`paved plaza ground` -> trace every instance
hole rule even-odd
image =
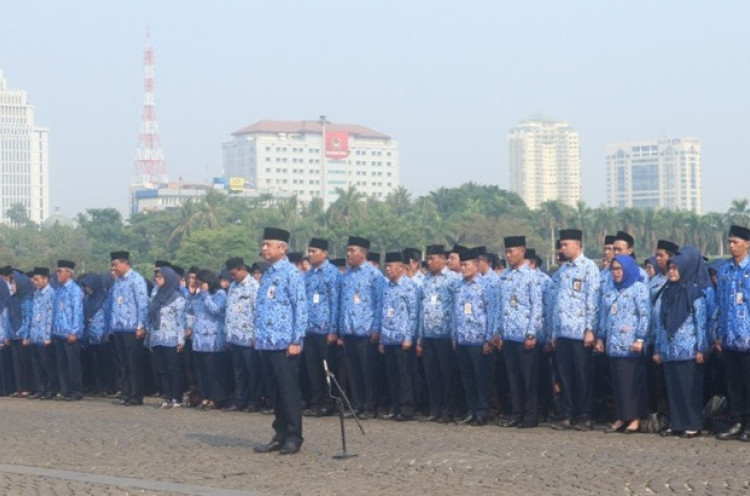
[[[362,436],[351,419],[346,424],[350,451],[359,455],[347,460],[332,460],[332,455],[340,451],[339,421],[335,417],[304,419],[305,442],[299,455],[254,454],[252,446],[270,440],[272,417],[258,414],[157,409],[158,401],[150,398],[143,407],[121,407],[103,399],[66,402],[0,398],[0,495],[159,495],[183,494],[229,496],[274,495],[492,495],[515,494],[571,495],[592,494],[750,494],[750,443],[721,442],[709,437],[687,440],[653,435],[558,432],[543,426],[530,430],[505,429],[491,425],[481,427],[373,420],[363,422],[367,436]]]

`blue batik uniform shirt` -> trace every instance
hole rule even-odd
[[[542,296],[542,324],[541,329],[537,335],[537,342],[541,345],[545,345],[549,341],[551,334],[552,318],[551,313],[554,302],[553,280],[549,275],[540,269],[536,269],[535,273],[541,286]]]
[[[503,272],[499,279],[498,291],[499,311],[499,316],[495,333],[505,340],[517,342],[523,342],[527,335],[536,337],[542,330],[542,285],[534,270],[525,265],[521,265],[518,269],[509,268]]]
[[[132,332],[139,328],[145,328],[148,311],[148,293],[145,279],[131,268],[126,274],[115,279],[112,288],[110,327],[113,332]]]
[[[305,287],[301,272],[285,257],[270,265],[261,278],[260,285],[256,301],[256,350],[286,350],[292,344],[302,346],[308,325],[307,306]]]
[[[480,346],[492,340],[493,334],[491,313],[494,306],[491,301],[491,291],[488,285],[482,282],[478,275],[469,281],[464,279],[459,282],[456,288],[453,317],[454,321],[453,330],[453,341],[460,346]]]
[[[255,334],[255,304],[259,285],[252,276],[252,274],[248,274],[241,282],[233,281],[228,289],[225,323],[226,333],[226,341],[231,344],[246,347],[251,347]]]
[[[731,260],[720,267],[717,274],[718,278],[717,288],[718,320],[718,337],[722,342],[722,347],[729,350],[746,352],[750,350],[750,256],[747,256],[738,264]]]
[[[195,320],[192,329],[192,350],[200,352],[218,352],[224,350],[226,341],[225,328],[226,292],[222,289],[218,289],[213,295],[208,291],[197,292],[194,299]]]
[[[66,338],[70,335],[74,335],[79,339],[83,338],[84,329],[83,318],[83,293],[79,286],[72,280],[69,280],[56,291],[55,296],[52,330],[52,336],[60,338]]]
[[[648,288],[643,282],[636,282],[631,286],[619,291],[614,285],[608,286],[602,293],[600,309],[600,318],[596,336],[605,342],[607,356],[618,357],[633,357],[642,355],[631,350],[636,340],[645,340],[648,334],[651,317],[650,293]]]
[[[32,310],[32,318],[29,329],[29,339],[33,345],[42,345],[47,340],[51,339],[53,317],[55,298],[55,291],[49,284],[42,289],[34,291]]]
[[[186,327],[186,299],[183,297],[177,297],[172,302],[160,308],[160,325],[158,329],[149,329],[148,344],[149,347],[160,346],[173,348],[179,346],[183,346],[185,342],[184,334]]]
[[[307,302],[308,324],[307,334],[329,334],[337,332],[339,305],[339,284],[340,274],[337,268],[326,259],[319,267],[312,267],[304,274]]]
[[[585,331],[595,331],[598,319],[600,277],[599,270],[593,261],[581,254],[574,260],[565,262],[558,272],[556,288],[557,296],[552,314],[553,320],[552,339],[565,338],[579,340],[584,340]]]
[[[382,322],[380,333],[380,343],[385,346],[400,345],[405,342],[411,344],[417,332],[418,319],[419,285],[408,277],[403,275],[395,282],[389,281],[383,295]]]
[[[698,352],[705,353],[709,351],[708,335],[706,327],[706,304],[704,296],[693,301],[692,311],[671,339],[662,321],[661,314],[662,297],[658,299],[652,308],[652,326],[655,331],[655,339],[654,354],[660,354],[663,362],[688,361],[693,360]]]
[[[382,293],[385,279],[380,272],[367,262],[357,267],[349,267],[344,274],[341,282],[340,305],[340,316],[339,335],[369,336],[371,332],[378,332],[381,326]]]
[[[419,323],[417,334],[419,342],[425,339],[451,339],[453,318],[454,296],[455,287],[460,280],[445,267],[439,274],[427,274],[423,281],[420,294]]]

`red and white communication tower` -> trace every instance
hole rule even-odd
[[[135,183],[144,185],[148,184],[157,185],[168,182],[165,162],[156,117],[154,91],[154,50],[150,43],[150,35],[147,31],[147,46],[144,52],[144,101],[141,126],[138,140],[137,157],[135,164]]]

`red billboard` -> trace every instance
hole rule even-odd
[[[349,156],[348,135],[346,132],[326,132],[325,139],[325,154],[327,159],[336,160],[341,160],[345,159]]]

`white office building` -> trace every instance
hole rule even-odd
[[[613,143],[606,146],[606,154],[608,205],[617,208],[661,208],[673,210],[688,210],[700,215],[702,206],[701,171],[701,144],[698,138],[656,138]]]
[[[533,116],[511,129],[508,136],[511,190],[518,194],[530,209],[536,209],[546,201],[558,200],[573,207],[581,198],[581,163],[579,143],[579,135],[567,122],[538,116]]]
[[[0,67],[0,222],[8,223],[7,210],[17,203],[23,205],[30,220],[39,224],[49,216],[49,180],[48,129],[35,126],[34,121],[34,107],[28,103],[26,91],[18,89],[9,89]]]
[[[399,187],[399,154],[398,143],[388,135],[359,125],[324,123],[313,121],[282,121],[262,120],[252,125],[232,133],[232,140],[223,144],[223,165],[225,178],[244,178],[245,187],[263,193],[286,197],[294,195],[302,202],[308,202],[315,198],[321,198],[325,208],[338,198],[337,187],[346,190],[352,185],[367,196],[383,199],[391,192]]]

